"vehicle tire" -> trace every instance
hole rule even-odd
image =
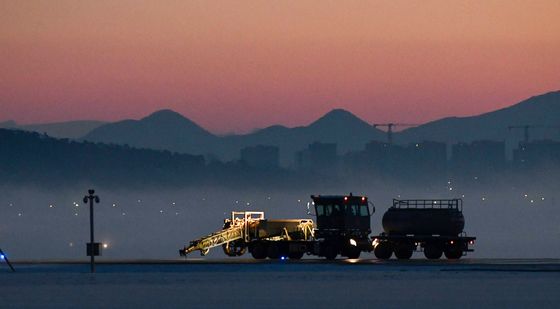
[[[374,248],[374,255],[379,259],[385,260],[390,259],[391,256],[393,252],[392,247],[390,243],[386,241],[384,241],[376,244]]]
[[[350,259],[357,259],[360,257],[361,251],[358,247],[354,247],[354,246],[352,247],[347,249],[347,257]]]
[[[298,260],[302,258],[304,254],[304,252],[290,252],[288,255],[289,259],[294,260]]]
[[[327,245],[324,247],[323,254],[327,260],[335,260],[338,254],[336,248],[332,245]]]
[[[265,259],[267,256],[267,248],[266,244],[262,243],[257,243],[252,247],[251,252],[253,258],[258,259]]]
[[[413,253],[413,249],[409,244],[405,243],[400,243],[402,244],[397,244],[395,247],[394,252],[397,259],[409,259],[411,258]]]
[[[247,250],[247,248],[248,247],[244,246],[240,248],[236,251],[236,254],[237,256],[241,256],[245,254]]]
[[[448,247],[444,252],[444,253],[447,259],[459,259],[462,257],[463,253],[463,252],[460,248],[456,247]]]
[[[279,244],[271,243],[268,247],[267,254],[268,258],[273,259],[279,259],[281,255],[281,251],[279,246],[277,245]]]
[[[241,256],[245,253],[247,249],[246,245],[242,242],[236,241],[232,242],[230,242],[222,245],[223,250],[225,254],[231,257],[237,256]]]
[[[427,243],[424,247],[424,254],[427,259],[435,260],[436,259],[440,259],[443,253],[443,248],[439,245],[435,243]]]

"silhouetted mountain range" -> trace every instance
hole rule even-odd
[[[395,134],[395,140],[402,143],[418,142],[410,145],[389,147],[381,143],[366,144],[373,140],[385,141],[386,134],[345,110],[335,109],[309,125],[292,128],[273,126],[244,135],[216,136],[179,114],[170,110],[159,111],[139,120],[128,120],[103,125],[93,130],[81,141],[69,139],[57,139],[36,132],[32,133],[19,130],[15,122],[5,122],[0,124],[13,129],[0,129],[0,184],[30,183],[40,185],[53,184],[98,183],[127,186],[158,185],[224,185],[228,186],[267,185],[297,187],[301,184],[338,183],[342,179],[353,181],[391,181],[426,184],[441,179],[455,179],[489,181],[515,176],[524,181],[532,173],[554,178],[560,168],[560,143],[545,141],[523,144],[513,152],[513,160],[506,162],[504,141],[515,132],[522,137],[523,130],[508,131],[508,126],[543,126],[533,131],[545,131],[560,139],[560,92],[554,92],[531,98],[513,106],[477,116],[439,120]],[[238,160],[241,148],[256,145],[273,145],[279,147],[282,166],[288,166],[294,163],[294,154],[317,141],[338,144],[338,157],[333,147],[315,145],[308,151],[301,153],[299,164],[293,169],[278,168],[278,159],[267,161],[263,168],[250,164],[251,160]],[[497,142],[478,142],[467,145],[455,145],[451,153],[444,143],[420,143],[425,140],[451,143],[478,140],[497,140]],[[209,160],[199,154],[213,156],[220,160]]]
[[[146,117],[139,120],[125,120],[100,126],[83,137],[86,140],[98,142],[120,144],[127,144],[134,147],[147,148],[197,154],[204,154],[213,149],[214,144],[218,141],[218,137],[205,130],[192,121],[173,111],[167,109],[158,111]]]
[[[240,135],[220,136],[214,135],[187,118],[171,110],[166,109],[158,111],[140,120],[125,120],[112,123],[105,123],[98,121],[76,121],[22,126],[12,121],[0,122],[0,128],[14,128],[48,134],[53,137],[68,138],[79,138],[90,141],[126,145],[134,147],[173,151],[183,153],[206,155],[207,157],[225,161],[238,159],[240,150],[245,147],[259,145],[270,145],[279,147],[281,164],[286,167],[293,163],[295,153],[314,142],[323,142],[336,143],[339,154],[363,149],[365,144],[371,140],[386,141],[386,133],[378,129],[347,111],[342,109],[334,109],[309,125],[290,128],[278,124],[246,134]],[[511,147],[523,138],[523,129],[508,130],[508,126],[531,125],[530,133],[531,139],[540,139],[544,138],[560,140],[560,129],[551,127],[560,125],[560,90],[533,97],[512,106],[491,112],[469,117],[448,117],[394,133],[394,142],[403,144],[428,140],[448,143],[467,142],[478,140],[488,140],[507,141]],[[398,122],[397,118],[389,120]]]
[[[532,97],[512,106],[491,112],[469,117],[451,117],[438,120],[399,132],[396,136],[396,142],[413,142],[425,140],[437,141],[449,143],[466,142],[477,140],[491,140],[504,141],[510,139],[517,141],[523,138],[523,129],[508,130],[508,126],[521,126],[528,125],[537,127],[530,129],[530,137],[537,139],[545,138],[560,139],[560,90]]]
[[[304,149],[310,144],[314,142],[336,143],[339,154],[356,149],[361,149],[369,141],[376,139],[382,139],[385,133],[380,130],[375,128],[346,110],[336,108],[314,122],[307,126],[288,128],[280,126],[274,126],[259,130],[250,134],[224,137],[221,152],[229,154],[230,158],[238,156],[239,150],[244,147],[261,144],[278,146],[280,150],[280,159],[285,167],[293,162],[295,152]]]
[[[0,128],[8,128],[47,134],[52,137],[61,138],[70,138],[75,139],[80,138],[100,126],[105,124],[107,122],[90,120],[84,120],[82,121],[74,121],[50,123],[24,125],[20,125],[13,121],[0,122]]]
[[[107,143],[127,144],[131,146],[175,151],[196,154],[202,154],[222,160],[238,159],[240,148],[259,144],[278,146],[280,150],[280,159],[283,166],[293,163],[294,153],[305,148],[314,141],[336,143],[340,154],[350,151],[363,149],[364,145],[371,140],[386,141],[386,134],[346,110],[335,109],[309,125],[291,128],[277,125],[258,130],[248,134],[221,137],[212,134],[185,117],[170,110],[162,110],[140,120],[127,120],[100,126],[82,138],[86,140]],[[461,141],[466,142],[477,140],[494,140],[503,141],[508,139],[518,141],[523,137],[522,130],[507,130],[510,125],[529,125],[556,126],[560,125],[560,92],[556,91],[533,97],[515,105],[500,110],[469,117],[451,117],[438,120],[394,134],[395,143],[407,143],[427,140],[453,143]],[[560,131],[549,128],[533,128],[530,134],[536,138],[545,137],[560,140]]]
[[[316,121],[307,126],[291,128],[280,126],[273,126],[244,135],[236,135],[221,137],[212,134],[185,117],[170,110],[162,110],[140,120],[127,120],[105,125],[95,129],[84,137],[84,140],[107,143],[126,144],[135,147],[169,150],[179,152],[209,155],[220,160],[232,160],[238,158],[240,149],[244,147],[262,144],[278,146],[280,150],[280,160],[286,165],[291,164],[295,152],[304,148],[309,144],[316,141],[337,143],[340,151],[343,152],[362,147],[369,140],[382,138],[385,134],[347,111],[341,109],[337,109],[328,113]]]

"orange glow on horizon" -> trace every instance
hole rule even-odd
[[[285,1],[278,2],[258,1],[73,1],[69,0],[31,1],[3,1],[0,6],[0,121],[11,119],[24,123],[85,119],[116,120],[142,117],[158,109],[169,108],[181,113],[213,132],[245,132],[257,127],[279,124],[290,126],[305,125],[333,108],[345,108],[368,122],[423,122],[450,115],[472,115],[504,107],[534,95],[560,89],[560,2],[556,1]]]

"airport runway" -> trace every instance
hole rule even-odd
[[[89,273],[89,266],[86,260],[13,261],[17,272],[11,273],[6,265],[0,264],[0,298],[2,307],[15,308],[202,308],[374,308],[560,308],[560,259],[462,259],[457,261],[414,259],[408,261],[365,259],[327,261],[323,259],[305,259],[297,261],[259,261],[243,258],[223,259],[197,258],[186,259],[138,260],[108,260],[99,258],[96,274]]]
[[[444,259],[436,260],[416,259],[404,260],[352,259],[339,259],[332,261],[321,259],[306,258],[299,260],[257,260],[250,258],[190,258],[164,259],[106,259],[98,258],[96,262],[99,271],[103,271],[104,267],[110,267],[107,269],[118,269],[126,272],[127,267],[132,267],[135,272],[144,270],[149,272],[154,269],[160,271],[167,267],[169,271],[185,271],[206,269],[207,270],[214,269],[227,270],[228,268],[237,269],[244,266],[248,269],[272,269],[279,267],[286,269],[300,269],[322,267],[331,269],[346,269],[352,267],[366,267],[372,270],[379,270],[390,271],[394,270],[453,271],[520,271],[543,272],[560,272],[560,259],[472,259],[448,260]],[[20,260],[11,262],[16,269],[33,269],[38,271],[64,265],[89,266],[89,260]]]

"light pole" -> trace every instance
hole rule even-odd
[[[96,195],[94,195],[95,191],[92,189],[88,189],[88,195],[84,196],[83,201],[86,205],[89,201],[90,211],[90,243],[87,244],[87,253],[90,257],[90,262],[91,272],[94,273],[95,271],[95,256],[100,254],[100,243],[94,243],[94,214],[93,207],[94,201],[99,204],[100,198]]]

